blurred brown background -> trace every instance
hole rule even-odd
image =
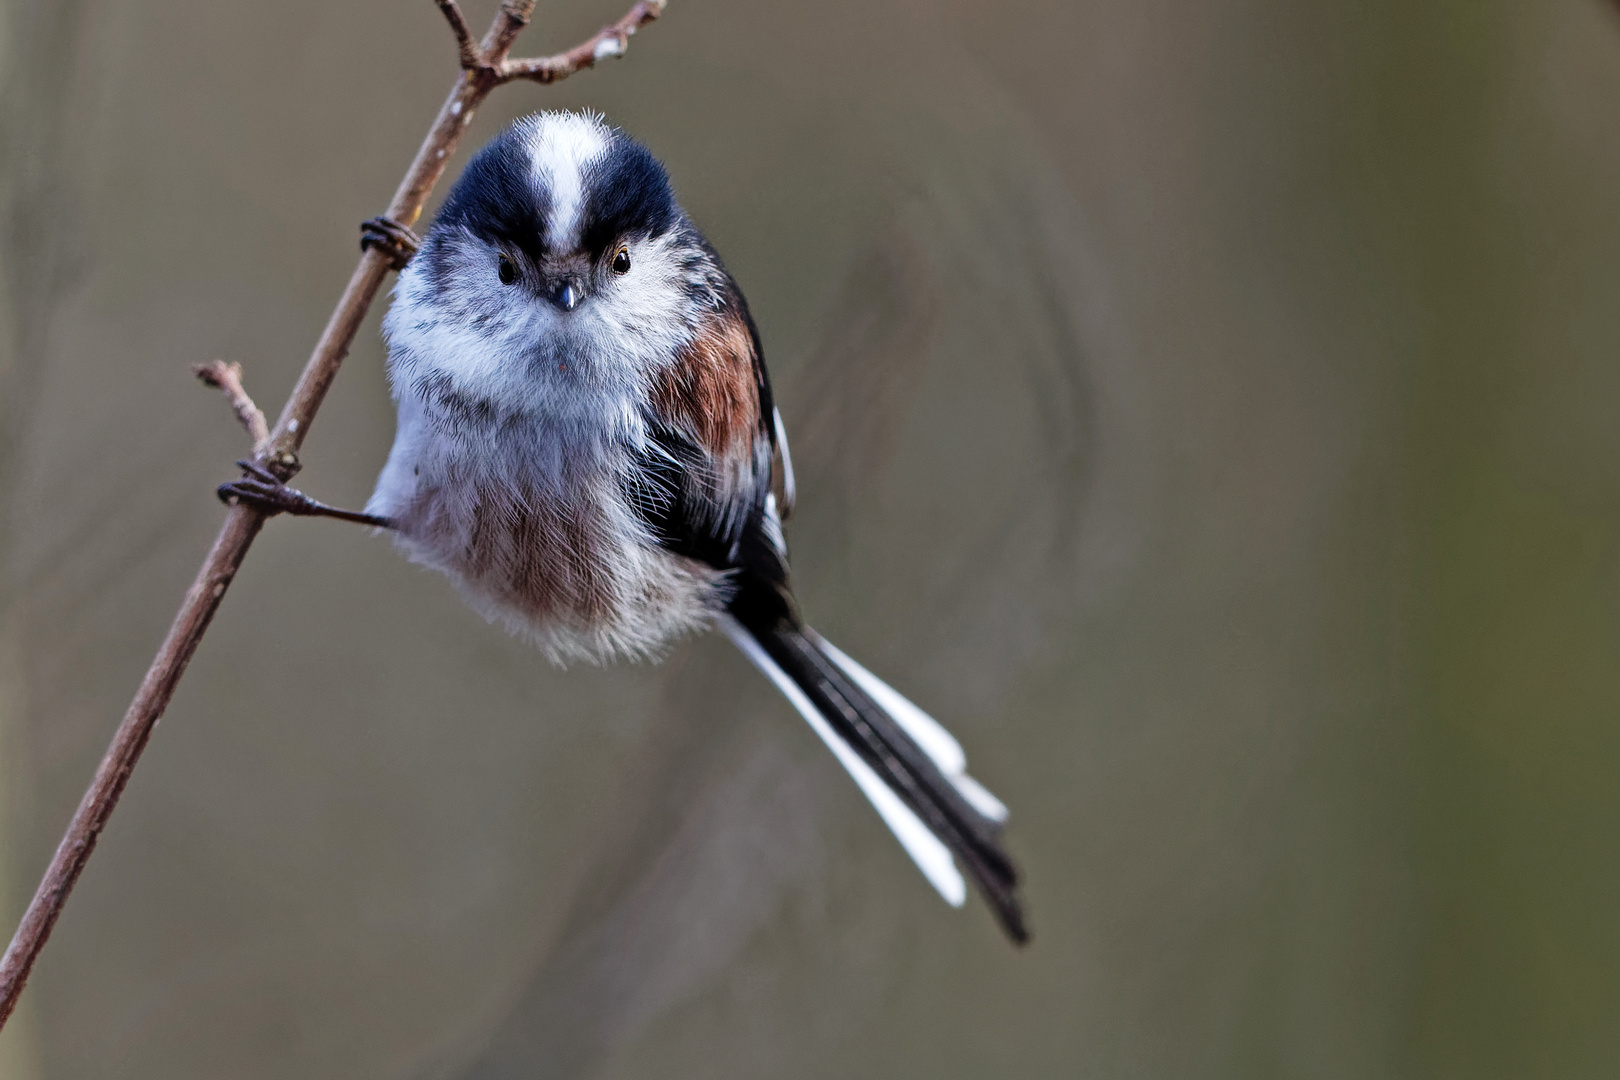
[[[1576,1077],[1612,1075],[1620,1049],[1620,16],[1601,0],[1380,0],[1343,4],[1250,0],[873,0],[783,4],[676,0],[623,60],[558,86],[502,89],[478,118],[468,149],[537,107],[595,107],[648,143],[749,293],[802,470],[791,537],[804,606],[821,629],[954,728],[981,777],[1014,807],[1011,843],[1027,869],[1036,942],[1014,953],[982,910],[941,905],[800,720],[718,637],[686,642],[661,666],[559,671],[462,608],[451,588],[356,528],[280,519],[261,538],[162,725],[0,1044],[0,1078],[375,1077]],[[222,515],[211,493],[245,445],[222,401],[190,380],[190,361],[237,358],[261,403],[279,406],[354,262],[358,221],[380,211],[455,73],[449,35],[430,2],[11,0],[0,8],[0,910],[8,933]],[[302,487],[344,505],[364,501],[393,433],[374,313],[308,443]],[[520,52],[565,46],[618,13],[617,0],[544,3]]]

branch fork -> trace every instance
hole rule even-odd
[[[604,27],[589,39],[565,52],[546,57],[511,59],[504,54],[517,30],[506,37],[498,33],[482,44],[475,41],[456,0],[436,0],[456,39],[462,68],[473,78],[494,87],[519,78],[549,84],[605,59],[623,55],[627,50],[629,37],[645,24],[659,17],[665,9],[667,0],[640,0],[618,21]],[[527,24],[532,4],[502,4],[502,19],[515,22],[517,29]]]
[[[504,0],[484,40],[475,42],[455,0],[435,0],[454,33],[464,74],[458,78],[384,214],[363,227],[362,256],[273,428],[243,389],[240,365],[218,361],[194,367],[196,377],[224,394],[254,443],[252,460],[243,464],[247,479],[271,489],[297,471],[301,444],[387,273],[402,266],[414,249],[411,229],[483,98],[495,87],[520,78],[548,84],[624,52],[631,34],[663,13],[667,0],[638,0],[622,18],[571,49],[549,57],[509,60],[507,53],[532,14],[537,0]],[[325,513],[331,509],[295,493],[278,495],[285,505],[271,509],[244,498],[233,505],[78,807],[0,963],[0,1028],[9,1019],[34,964],[112,813],[147,742],[250,547],[270,512]],[[356,521],[367,516],[340,511]]]

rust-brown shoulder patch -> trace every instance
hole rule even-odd
[[[759,395],[755,380],[752,337],[743,319],[728,311],[707,320],[690,343],[678,354],[676,362],[660,372],[652,389],[653,404],[671,423],[688,430],[715,458],[750,452],[760,422]]]

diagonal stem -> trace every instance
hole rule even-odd
[[[0,964],[0,1028],[10,1016],[32,968],[114,808],[150,736],[266,517],[245,503],[231,509],[79,805]],[[275,426],[254,450],[254,463],[284,477],[298,468],[297,452],[392,263],[392,256],[374,247],[365,249]],[[500,70],[517,35],[529,21],[536,0],[504,0],[476,53],[482,62],[462,72],[389,205],[386,216],[408,227],[415,223],[479,105],[490,90],[508,80]],[[470,35],[455,3],[435,0],[453,27],[463,64],[471,53]],[[637,9],[653,2],[661,12],[664,0],[642,0]]]

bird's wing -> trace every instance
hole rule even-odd
[[[756,332],[739,297],[710,313],[690,342],[654,380],[644,417],[647,437],[628,480],[631,500],[658,541],[669,550],[722,569],[756,568],[774,581],[786,578],[785,553],[781,551],[779,518],[771,490],[777,426]]]

